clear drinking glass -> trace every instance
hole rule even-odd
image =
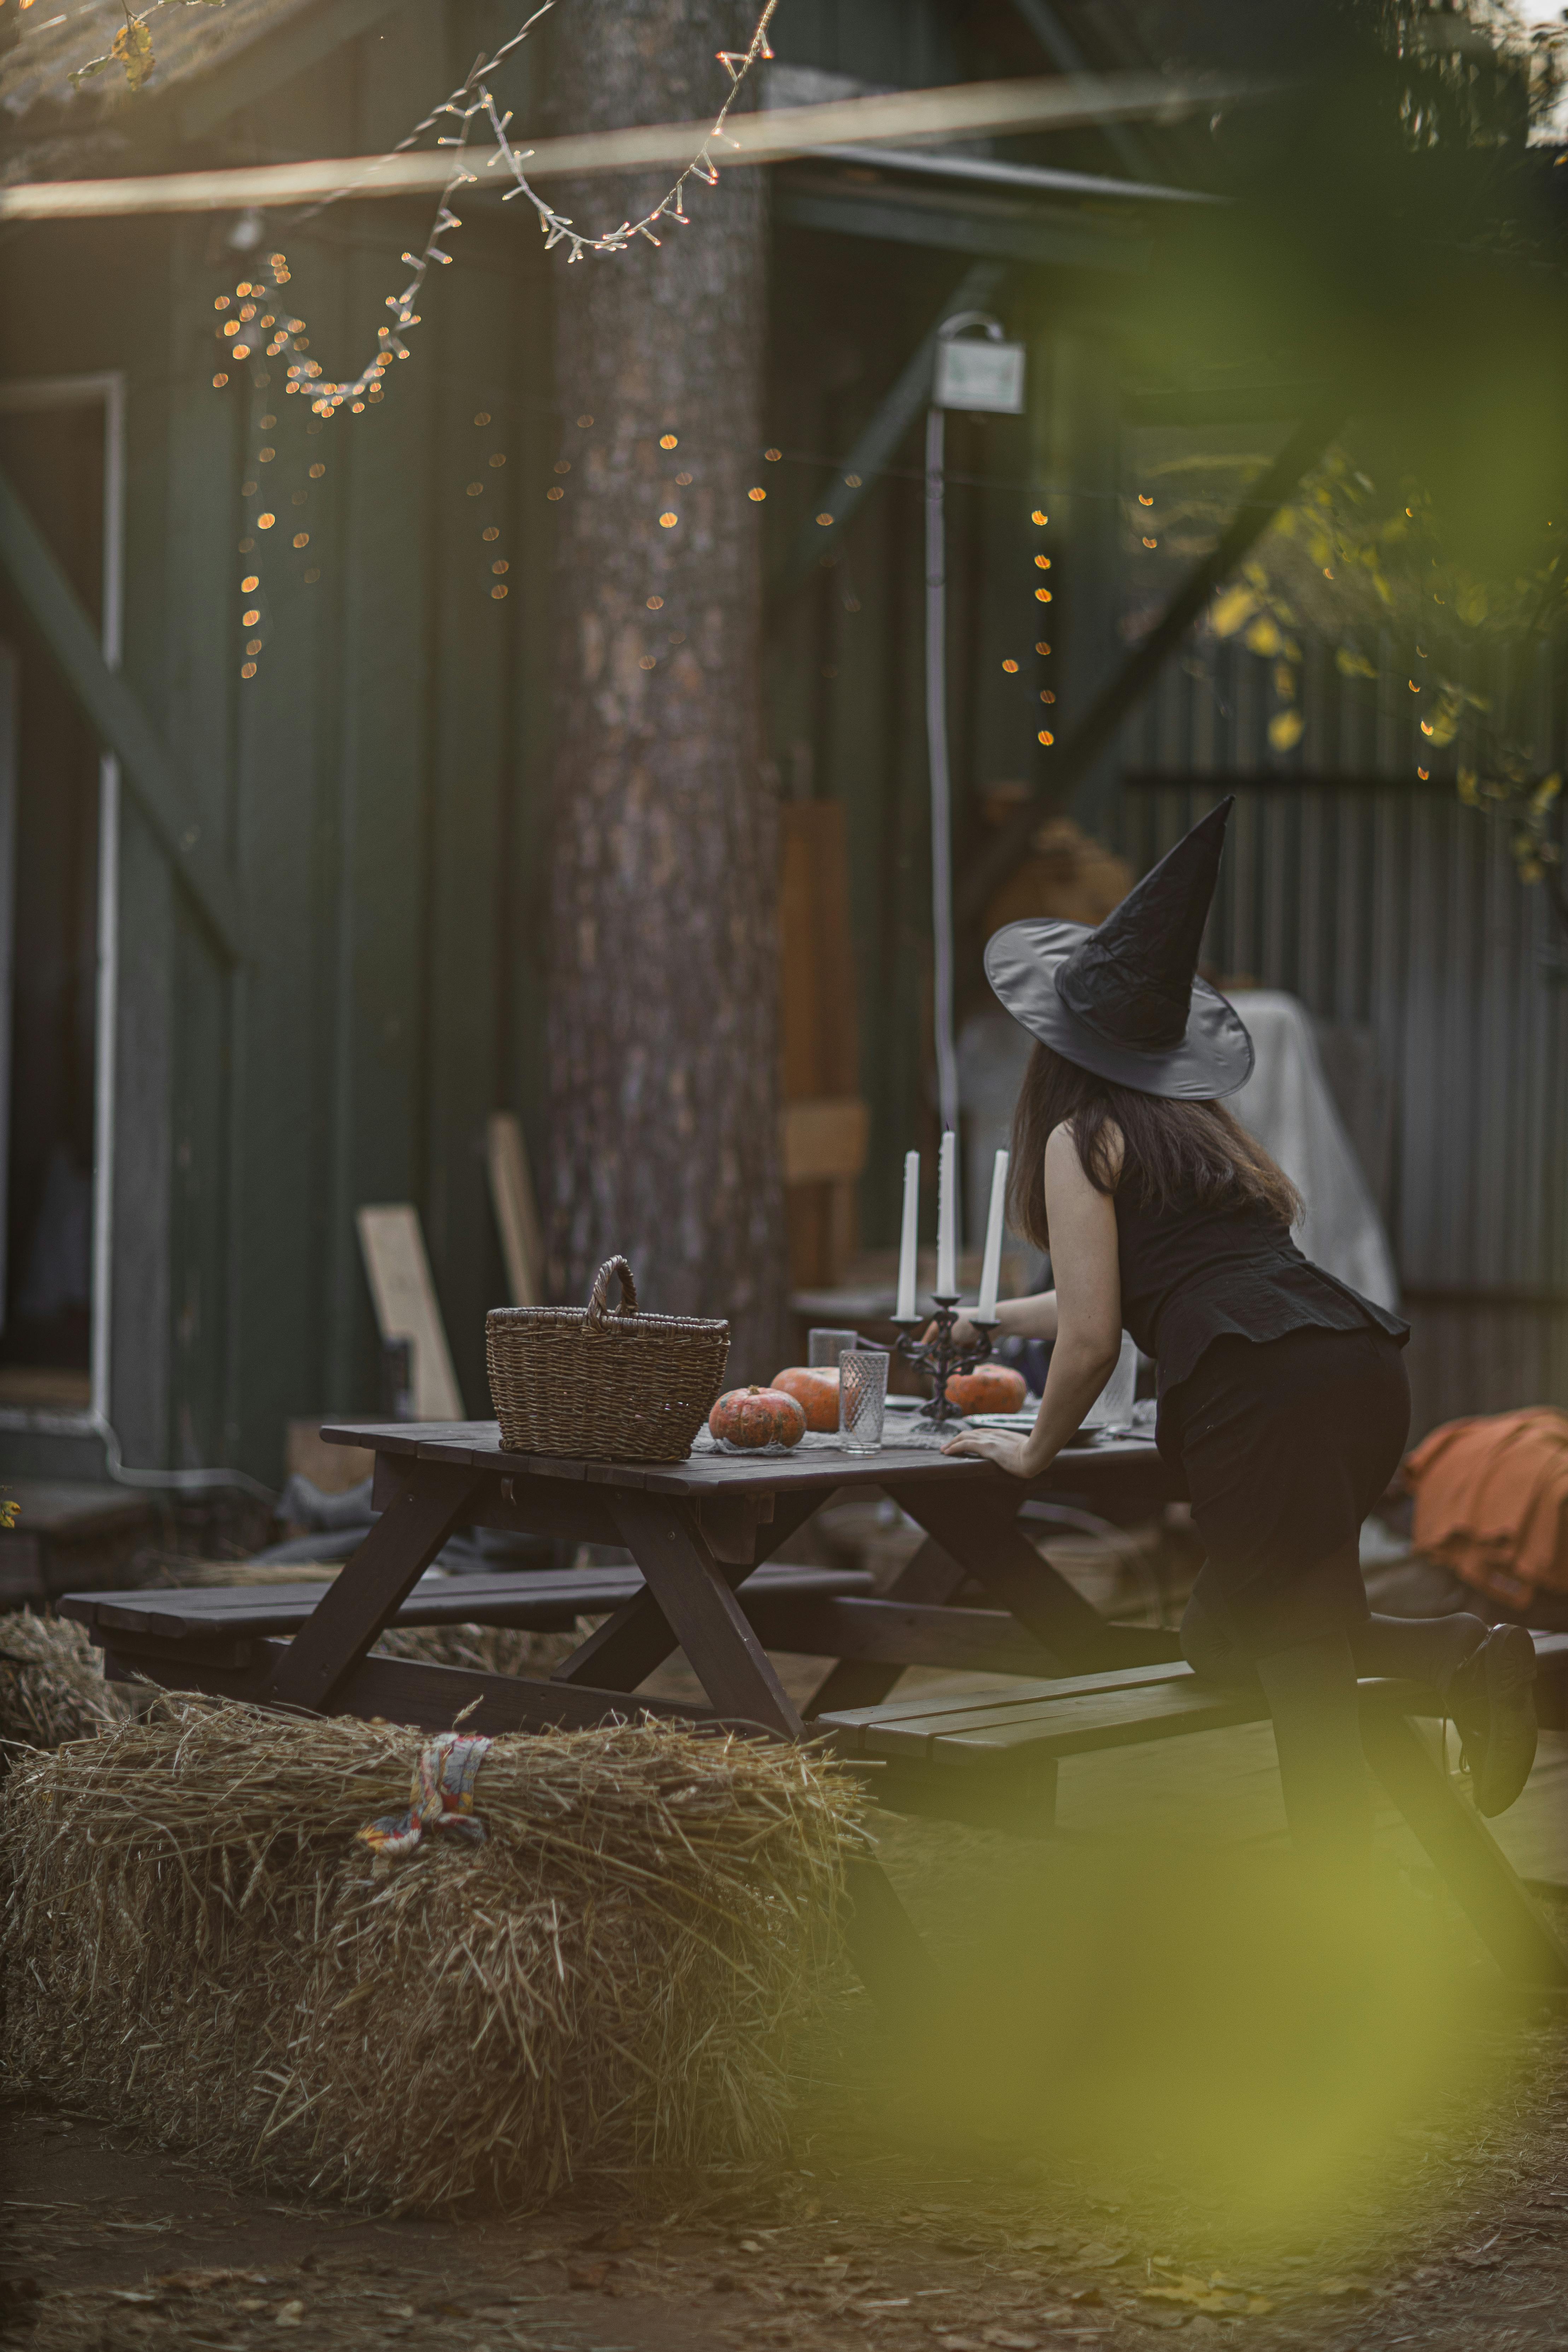
[[[1138,1349],[1130,1334],[1123,1330],[1117,1365],[1103,1391],[1084,1417],[1083,1426],[1090,1428],[1130,1426],[1136,1389]]]
[[[890,1356],[885,1349],[847,1349],[839,1359],[840,1384],[839,1426],[842,1450],[853,1454],[870,1454],[881,1449]]]
[[[858,1346],[858,1335],[855,1330],[824,1328],[813,1328],[808,1331],[807,1368],[834,1368],[837,1366],[844,1352]]]

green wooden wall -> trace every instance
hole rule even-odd
[[[539,242],[513,215],[475,214],[422,305],[425,324],[380,409],[312,433],[282,386],[212,388],[214,299],[250,267],[219,219],[36,230],[11,255],[0,371],[6,378],[122,371],[129,383],[126,670],[241,881],[250,952],[239,972],[226,971],[127,795],[121,855],[112,1412],[130,1461],[152,1465],[227,1463],[275,1480],[289,1415],[378,1409],[380,1368],[353,1216],[363,1202],[417,1202],[467,1403],[484,1409],[483,1311],[505,1295],[485,1175],[485,1118],[498,1107],[531,1111],[539,1018],[540,795],[547,745],[542,652],[549,583],[548,473],[556,445]],[[395,44],[369,35],[249,112],[245,134],[308,152],[366,152],[386,142],[468,68],[479,9],[407,10]],[[329,373],[356,368],[429,220],[426,206],[383,205],[267,231],[294,268],[289,292]],[[281,522],[260,560],[236,551],[256,509],[238,496],[247,456],[263,437],[279,450],[268,478]],[[259,560],[268,622],[257,678],[241,680],[240,577]],[[307,483],[314,583],[283,545],[284,494]],[[37,1470],[52,1457],[8,1434],[0,1462]],[[510,561],[504,602],[490,597],[495,556]]]

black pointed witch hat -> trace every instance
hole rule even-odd
[[[1213,894],[1233,798],[1226,798],[1170,850],[1098,929],[1043,918],[1016,922],[998,931],[986,945],[985,970],[994,993],[1022,1026],[1065,1058],[1115,1083],[1169,1097],[1214,1100],[1237,1090],[1252,1073],[1254,1055],[1249,1034],[1228,1001],[1195,974],[1200,944]]]

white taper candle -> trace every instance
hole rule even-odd
[[[1005,1200],[1009,1154],[1004,1148],[995,1151],[980,1291],[975,1318],[982,1322],[994,1322],[996,1317],[1001,1251],[1005,1220]]]
[[[906,1321],[915,1319],[920,1173],[920,1153],[913,1150],[905,1155],[903,1204],[896,1312],[896,1319]]]
[[[951,1128],[943,1131],[941,1141],[939,1161],[938,1240],[936,1294],[939,1297],[955,1297],[957,1293],[956,1268],[956,1134]]]

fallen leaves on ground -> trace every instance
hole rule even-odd
[[[1174,2282],[1144,2287],[1140,2293],[1143,2301],[1184,2305],[1202,2312],[1253,2315],[1264,2315],[1274,2307],[1268,2298],[1238,2285],[1221,2273],[1205,2277],[1184,2274]]]

